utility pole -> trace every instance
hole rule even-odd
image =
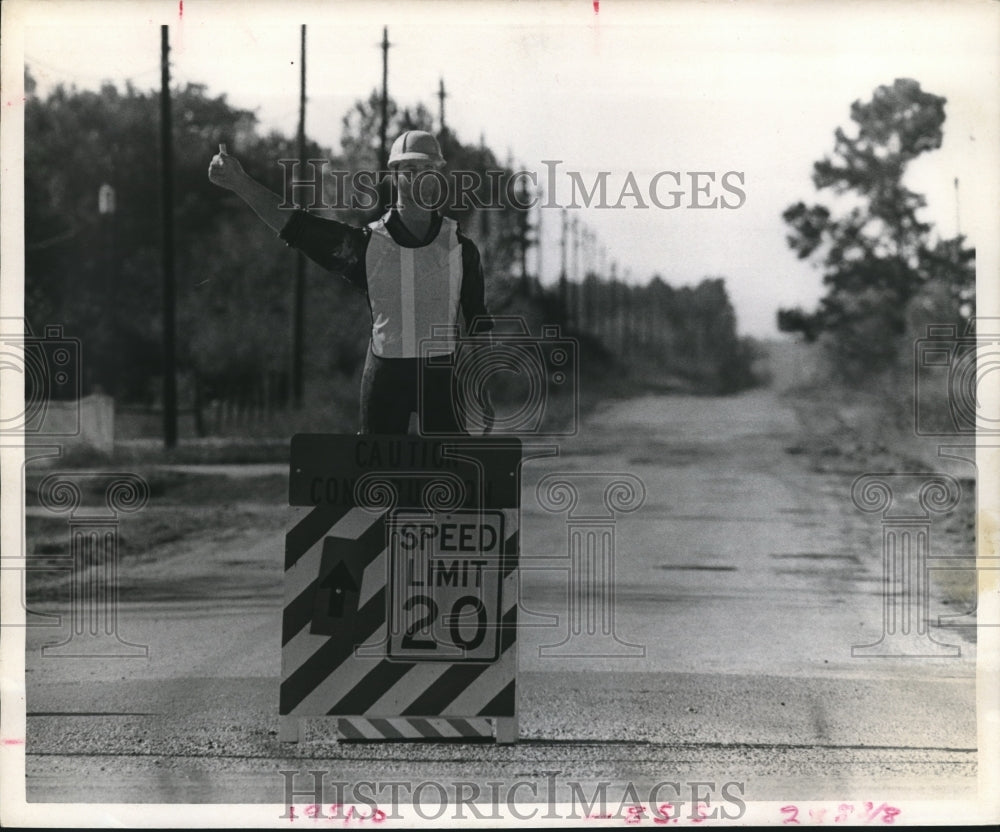
[[[492,256],[490,210],[477,210],[479,219],[481,243],[480,247],[484,262],[491,262]]]
[[[635,352],[636,331],[634,309],[634,293],[629,281],[631,274],[630,270],[626,268],[623,274],[623,291],[625,311],[623,333],[623,355],[631,357]]]
[[[538,286],[541,287],[543,279],[543,233],[542,218],[544,209],[541,206],[541,201],[540,199],[537,207],[536,234],[536,238],[535,242],[536,248],[535,276]],[[542,190],[540,187],[536,195],[542,196]]]
[[[562,226],[560,242],[560,254],[561,258],[560,275],[560,279],[565,282],[568,277],[567,271],[568,223],[567,209],[562,207]]]
[[[627,292],[625,286],[618,281],[618,263],[613,260],[610,265],[610,279],[615,291],[614,307],[615,311],[616,338],[620,355],[625,356],[626,340]]]
[[[954,177],[955,201],[956,227],[956,236],[961,236],[960,214],[959,207],[959,177]]]
[[[380,176],[387,170],[388,162],[387,132],[388,128],[388,52],[390,45],[387,26],[383,26],[383,38],[381,44],[383,68],[381,106],[380,139],[379,154],[379,172]]]
[[[522,291],[525,296],[530,294],[528,263],[528,252],[531,246],[531,233],[532,231],[529,212],[525,209],[519,209],[518,216],[520,252],[520,261]]]
[[[304,303],[306,263],[304,254],[299,250],[297,256],[293,317],[293,325],[292,390],[295,408],[300,410],[303,404],[304,386]],[[305,115],[306,109],[306,25],[302,23],[300,42],[300,83],[298,145],[299,170],[304,172],[306,161]]]
[[[666,300],[661,287],[661,290],[657,294],[656,312],[657,332],[660,336],[660,343],[662,354],[666,357],[672,349],[672,340],[673,332],[668,320]]]
[[[518,183],[517,192],[513,196],[516,226],[517,242],[520,264],[520,289],[523,296],[527,298],[530,294],[530,286],[528,264],[528,253],[532,243],[532,230],[530,208],[523,208],[526,198],[532,194],[529,188],[522,181]],[[512,154],[508,148],[506,167],[511,171],[515,170],[515,161]],[[505,179],[501,187],[508,187],[511,180]]]
[[[574,216],[571,227],[573,238],[572,248],[573,254],[572,279],[575,283],[580,280],[579,265],[579,255],[580,239],[578,218]]]
[[[105,272],[101,286],[102,301],[107,313],[105,320],[107,328],[107,346],[101,352],[101,356],[96,377],[106,393],[114,397],[118,392],[118,345],[117,341],[118,323],[117,303],[118,279],[116,232],[116,192],[111,184],[103,183],[98,192],[98,205],[99,221],[104,231],[106,257],[104,266]]]
[[[588,241],[590,230],[581,223],[575,242],[576,249],[582,248],[582,264],[579,253],[575,254],[576,266],[576,276],[578,285],[577,294],[577,314],[578,328],[582,331],[588,326],[589,320],[587,313],[587,299],[589,292],[587,277],[587,259]]]
[[[442,134],[445,130],[445,99],[447,95],[442,77],[439,82],[439,89],[437,95],[439,102],[439,130]]]
[[[163,424],[164,446],[169,449],[177,445],[177,397],[176,374],[175,311],[174,237],[173,161],[169,58],[169,27],[161,24],[161,136],[162,244],[163,362],[163,401],[164,415]]]
[[[560,256],[561,260],[559,282],[559,290],[560,306],[564,321],[569,325],[568,288],[567,263],[568,233],[568,222],[567,209],[562,207],[562,224],[560,242]]]
[[[600,319],[595,313],[598,299],[599,281],[596,271],[595,257],[596,245],[596,233],[591,229],[587,230],[587,280],[589,284],[585,299],[585,316],[595,330],[600,330]]]

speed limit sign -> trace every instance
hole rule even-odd
[[[300,735],[299,717],[337,717],[339,738],[350,741],[492,737],[503,744],[517,741],[517,659],[518,575],[522,445],[515,437],[426,438],[417,436],[298,434],[291,441],[288,500],[293,510],[285,540],[279,738],[294,742]]]
[[[499,657],[499,625],[501,614],[503,515],[500,511],[470,511],[439,513],[392,512],[388,523],[391,585],[388,656],[390,660],[420,661],[491,662]]]

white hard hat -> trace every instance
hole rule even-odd
[[[388,161],[390,167],[402,162],[414,160],[429,162],[438,167],[443,165],[444,161],[439,144],[435,137],[426,131],[416,130],[411,130],[403,133],[393,142]]]

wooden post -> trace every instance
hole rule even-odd
[[[163,378],[163,426],[164,446],[169,449],[177,445],[177,410],[175,314],[174,235],[172,124],[169,60],[169,26],[161,25],[161,123],[162,243],[162,296],[164,373]]]
[[[388,89],[387,85],[388,63],[388,50],[391,44],[388,39],[387,26],[383,28],[383,38],[381,44],[383,63],[382,94],[381,99],[380,143],[379,150],[379,175],[387,171],[388,159],[387,132],[388,128]]]
[[[296,409],[301,409],[303,403],[304,387],[303,379],[304,371],[304,325],[306,260],[302,250],[297,250],[296,275],[293,306],[292,380],[293,401]],[[305,122],[306,92],[306,24],[301,24],[300,64],[300,89],[298,139],[299,170],[304,172],[306,161]]]

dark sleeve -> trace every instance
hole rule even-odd
[[[324,269],[341,276],[361,291],[366,291],[365,255],[370,231],[364,228],[359,228],[340,222],[311,215],[303,211],[295,211],[278,235],[286,244],[299,250]]]
[[[485,304],[485,280],[480,255],[474,241],[460,233],[458,234],[462,249],[463,276],[460,299],[462,311],[468,329],[478,317],[476,333],[484,333],[493,329],[493,323]]]

